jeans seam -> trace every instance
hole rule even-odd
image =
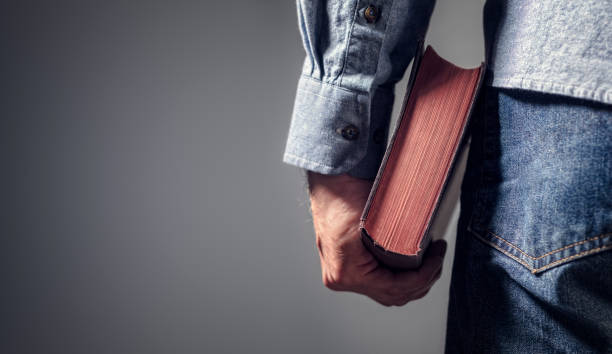
[[[584,256],[609,249],[612,249],[612,244],[610,244],[587,250],[571,255],[565,257],[549,263],[537,268],[529,264],[524,260],[510,253],[498,245],[488,240],[470,227],[467,229],[480,240],[490,246],[496,249],[527,268],[533,274],[549,269],[559,264]],[[550,253],[543,256],[549,255],[576,245],[606,237],[612,234],[612,233],[607,233],[585,240],[576,242],[572,244],[556,250],[555,250]],[[523,251],[506,240],[496,235],[489,231],[487,233],[498,238],[517,251],[535,261],[543,257],[534,258],[530,256]]]
[[[612,235],[612,233],[607,233],[603,234],[587,239],[580,241],[578,241],[560,248],[551,251],[540,256],[536,257],[531,256],[515,245],[508,241],[502,237],[497,235],[488,229],[487,231],[489,234],[501,240],[521,253],[526,256],[535,261],[545,257],[564,250],[587,242],[592,241],[606,237]]]
[[[612,248],[612,244],[608,245],[607,245],[592,249],[583,251],[579,253],[559,259],[559,260],[549,263],[541,267],[534,270],[533,272],[541,271],[553,267],[557,264],[566,261],[583,256],[601,251]]]
[[[536,270],[535,268],[527,263],[523,260],[518,257],[513,255],[494,243],[487,240],[479,234],[473,230],[474,229],[469,228],[469,231],[479,239],[483,242],[489,245],[494,248],[521,264],[527,268],[533,273],[535,274]]]

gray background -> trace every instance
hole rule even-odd
[[[297,26],[295,3],[287,0],[267,1],[98,1],[3,1],[0,7],[0,140],[2,215],[0,220],[1,312],[0,353],[17,353],[439,353],[443,350],[445,317],[452,250],[446,260],[444,274],[427,297],[402,308],[385,308],[360,295],[331,292],[322,286],[302,172],[281,162],[297,81],[304,54]],[[481,0],[439,0],[431,24],[427,40],[444,56],[462,66],[477,66],[482,59]],[[402,97],[405,81],[398,85],[397,97]],[[447,235],[452,247],[455,230],[448,230]]]

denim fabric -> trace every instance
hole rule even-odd
[[[451,285],[446,347],[447,353],[612,353],[612,259],[612,146],[612,111],[609,105],[595,102],[530,91],[485,87],[480,96],[472,128],[472,142],[461,197],[461,211]]]
[[[306,54],[298,84],[289,134],[283,158],[284,162],[325,174],[348,173],[356,177],[374,178],[384,151],[374,137],[382,135],[388,130],[390,110],[384,107],[394,100],[394,85],[400,80],[412,58],[417,40],[424,38],[435,2],[430,0],[297,0],[298,22]],[[488,0],[483,17],[489,75],[487,84],[498,87],[520,88],[612,103],[612,25],[612,4],[610,0],[530,0]],[[359,129],[359,139],[347,140],[339,132],[350,123]],[[378,19],[369,23],[364,15],[367,7],[373,5],[378,9]]]

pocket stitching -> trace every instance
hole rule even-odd
[[[569,256],[550,263],[546,265],[539,268],[533,270],[532,272],[534,273],[548,269],[555,266],[556,264],[589,254],[594,253],[608,249],[612,248],[612,244],[604,246],[588,250],[583,251],[574,255]]]
[[[580,252],[557,260],[546,264],[538,268],[536,268],[528,263],[524,260],[510,253],[502,248],[498,245],[486,239],[470,227],[467,229],[480,240],[494,248],[524,266],[533,274],[549,269],[561,263],[567,262],[573,259],[609,249],[612,249],[612,244],[604,245],[593,249],[585,250]],[[571,247],[576,246],[581,244],[610,236],[612,233],[606,233],[585,240],[579,241],[552,251],[542,256],[535,258],[530,256],[519,248],[501,237],[496,235],[490,231],[486,231],[491,235],[496,237],[522,254],[528,257],[534,261],[561,251]]]
[[[531,266],[521,259],[515,256],[503,249],[497,245],[487,240],[477,233],[470,228],[469,227],[469,231],[478,238],[478,239],[494,248],[506,255],[512,259],[518,262],[527,268],[533,273],[535,274],[536,270],[536,269]]]
[[[510,242],[506,240],[502,237],[497,235],[489,230],[487,230],[488,233],[497,238],[501,240],[521,253],[528,257],[534,261],[564,250],[587,242],[592,241],[606,237],[612,235],[612,233],[607,233],[603,234],[587,239],[579,241],[573,243],[557,249],[551,251],[540,256],[536,257],[531,256]]]

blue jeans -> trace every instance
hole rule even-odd
[[[472,141],[461,197],[461,209],[450,293],[446,346],[446,353],[569,353],[612,352],[612,148],[612,111],[609,105],[566,97],[529,91],[483,87],[472,121]]]

